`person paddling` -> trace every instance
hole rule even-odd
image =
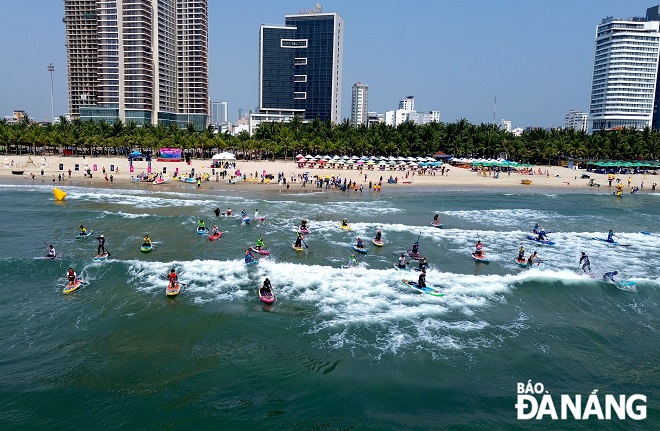
[[[440,224],[439,219],[439,213],[434,214],[433,223],[436,227],[437,226]]]
[[[614,242],[614,237],[615,237],[619,238],[613,233],[614,232],[610,229],[608,233],[607,240],[605,241],[612,243]]]
[[[347,266],[350,267],[358,266],[358,263],[356,259],[354,254],[351,254],[351,255],[348,262]]]
[[[520,248],[519,248],[517,260],[521,261],[525,260],[524,256],[525,252],[523,245],[520,245]]]
[[[80,225],[79,228],[79,232],[80,236],[85,236],[87,235],[87,231],[85,227],[82,225]]]
[[[295,241],[294,246],[296,248],[301,248],[302,246],[303,237],[301,233],[298,233]]]
[[[220,233],[218,228],[216,224],[214,224],[212,228],[211,234],[214,235],[219,235]]]
[[[71,266],[68,270],[66,275],[67,279],[71,285],[72,284],[75,283],[76,279],[76,273],[72,267]]]
[[[405,255],[403,252],[398,260],[398,268],[401,269],[405,269],[407,264],[406,260]]]
[[[178,276],[174,268],[173,267],[170,271],[170,272],[168,275],[169,282],[169,286],[167,287],[172,287],[172,289],[177,281],[178,283]]]
[[[265,248],[265,244],[262,238],[261,237],[257,240],[255,248],[258,250],[262,250],[260,249]]]
[[[307,223],[306,219],[302,219],[301,222],[299,230],[303,231],[308,229],[307,224]]]
[[[587,271],[591,272],[590,263],[589,259],[585,252],[582,252],[581,255],[579,262],[579,265],[583,265],[581,267],[584,273],[588,272]]]
[[[215,210],[214,211],[214,212],[217,218],[219,216],[221,211],[220,210],[217,206]]]
[[[476,256],[482,256],[483,254],[483,245],[481,241],[479,239],[475,245],[475,251],[473,254]]]
[[[348,223],[346,218],[343,218],[342,222],[342,226],[348,226]]]
[[[615,279],[614,281],[614,276],[618,275],[618,271],[614,270],[616,271],[607,272],[602,275],[604,281],[610,281],[616,283]]]
[[[98,237],[95,238],[99,241],[98,242],[97,255],[101,255],[106,254],[105,245],[105,239],[103,234],[102,234]]]
[[[422,270],[418,278],[418,288],[420,288],[421,289],[426,287],[426,271],[424,270]]]
[[[148,235],[145,235],[143,239],[144,241],[142,245],[144,247],[151,247],[152,245],[151,239],[150,239]]]
[[[270,280],[266,277],[262,285],[259,290],[260,296],[265,297],[273,296],[272,290],[272,286]]]
[[[206,230],[204,221],[200,219],[199,221],[198,219],[198,226],[197,231]]]
[[[539,262],[538,261],[538,256],[536,251],[535,251],[528,257],[527,262],[527,266],[530,267],[535,263]]]
[[[414,242],[412,246],[412,250],[411,250],[413,255],[418,255],[419,253],[419,242],[417,241],[415,242]]]
[[[47,258],[54,259],[56,258],[56,252],[53,245],[49,245],[48,251]]]
[[[375,240],[378,241],[382,241],[382,231],[380,230],[378,230],[375,236]]]
[[[364,248],[364,244],[362,239],[359,237],[357,237],[356,242],[356,247],[360,248]]]
[[[244,256],[245,263],[251,263],[254,259],[254,257],[250,249],[247,249],[245,253],[245,258]]]

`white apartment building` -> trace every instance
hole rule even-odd
[[[624,127],[638,129],[653,125],[654,104],[658,74],[658,64],[660,49],[660,22],[647,20],[643,18],[623,19],[606,18],[597,26],[589,113],[588,114],[588,132]]]
[[[573,129],[577,131],[582,131],[586,132],[588,127],[588,113],[582,112],[575,110],[569,110],[568,114],[565,117],[565,123],[564,127],[567,129]]]
[[[367,124],[368,102],[368,85],[358,82],[352,85],[351,125],[355,126]]]

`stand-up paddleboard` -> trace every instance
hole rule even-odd
[[[261,301],[267,304],[271,304],[275,302],[276,301],[276,297],[274,292],[272,288],[264,288],[263,285],[258,289],[258,294]]]
[[[217,234],[210,234],[209,236],[209,240],[212,241],[213,241],[220,238],[222,236],[222,232],[218,232]]]
[[[548,245],[555,245],[555,242],[548,239],[540,240],[539,241],[538,237],[531,235],[527,235],[527,239],[541,244]]]
[[[339,225],[341,229],[346,230],[351,230],[351,229],[350,225],[343,225],[340,221]]]
[[[168,285],[166,289],[166,296],[175,296],[179,294],[181,285],[178,281],[173,283],[168,283]]]
[[[270,251],[264,248],[259,249],[255,246],[251,246],[250,249],[253,252],[263,255],[270,255],[271,253]]]
[[[153,244],[149,244],[151,245],[142,245],[140,248],[141,252],[146,253],[147,253],[151,252],[154,248]]]
[[[358,245],[357,244],[353,244],[353,249],[359,253],[364,254],[368,253],[367,252],[367,249],[364,247],[358,247]]]
[[[471,256],[477,261],[483,263],[489,263],[489,261],[486,257],[485,253],[479,254],[481,255],[476,255],[475,253],[471,253]]]
[[[428,287],[419,288],[417,282],[409,280],[403,279],[402,281],[404,285],[418,292],[420,292],[433,296],[441,297],[445,294],[435,289]]]
[[[429,224],[433,227],[439,228],[443,228],[444,224],[437,224],[431,223]]]
[[[394,268],[400,271],[410,271],[410,269],[406,267],[404,268],[399,267],[398,263],[394,262],[396,263],[393,263]]]
[[[37,257],[34,259],[51,260],[58,260],[62,258],[62,254],[60,253],[59,253],[54,256],[47,256],[49,255]]]
[[[517,258],[516,257],[515,262],[516,264],[521,267],[527,267],[527,260],[525,259],[520,260]]]
[[[247,266],[254,266],[259,264],[259,261],[257,260],[251,260],[253,261],[245,262],[246,267]]]
[[[103,261],[108,259],[109,255],[108,253],[101,253],[103,254],[98,254],[95,256],[93,258],[94,261]]]
[[[622,244],[617,241],[608,241],[607,239],[601,238],[592,237],[592,240],[595,240],[603,242],[614,245],[628,247],[626,246],[631,246],[631,244]]]
[[[209,230],[208,228],[197,228],[196,231],[197,234],[202,235],[206,234],[210,231]]]
[[[76,239],[82,239],[90,237],[93,233],[93,230],[91,230],[84,234],[85,235],[78,233],[80,234],[76,236]]]
[[[373,237],[372,242],[375,246],[381,247],[385,244],[384,243],[382,240],[378,240],[374,238]]]
[[[296,247],[295,243],[292,243],[292,248],[297,251],[300,252],[304,250],[303,246],[297,247]]]
[[[67,294],[71,293],[75,291],[81,287],[83,283],[83,278],[79,276],[74,282],[69,282],[63,289],[63,294]]]

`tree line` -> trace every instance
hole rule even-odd
[[[545,164],[558,164],[567,159],[592,160],[657,160],[660,156],[660,132],[649,128],[642,130],[626,129],[596,132],[590,135],[578,130],[557,128],[549,129],[531,128],[518,137],[493,124],[474,125],[463,119],[450,123],[435,122],[422,125],[406,122],[395,127],[381,123],[370,126],[352,126],[347,119],[340,124],[316,120],[306,122],[298,117],[287,123],[274,122],[262,123],[252,137],[244,131],[235,136],[228,133],[216,133],[211,126],[200,132],[191,125],[183,129],[174,124],[137,126],[134,122],[124,123],[118,119],[114,123],[71,120],[61,116],[58,123],[42,125],[25,120],[12,124],[0,119],[0,148],[6,154],[54,154],[68,148],[76,154],[126,154],[132,150],[149,151],[156,155],[160,148],[179,148],[195,157],[209,158],[215,151],[229,151],[246,158],[290,158],[299,153],[303,154],[377,156],[434,156],[439,150],[454,157],[497,158],[504,154],[508,159],[522,163]]]

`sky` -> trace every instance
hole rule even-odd
[[[352,84],[358,81],[369,85],[369,111],[383,112],[397,109],[399,100],[414,95],[416,111],[439,110],[441,121],[450,123],[463,119],[476,124],[510,120],[514,127],[562,127],[569,109],[588,112],[596,26],[606,17],[625,18],[645,15],[646,9],[660,2],[633,0],[451,0],[328,0],[320,2],[324,12],[338,12],[345,21],[343,67],[342,118],[350,117]],[[58,116],[68,112],[64,15],[64,0],[0,0],[2,11],[0,17],[0,117],[11,115],[14,110],[24,110],[37,121],[51,118],[51,100],[49,64],[54,64],[53,83],[54,114]],[[209,0],[209,83],[211,100],[228,100],[230,121],[236,121],[238,109],[254,110],[257,104],[258,81],[259,29],[261,24],[283,25],[285,15],[316,7],[316,0]]]

